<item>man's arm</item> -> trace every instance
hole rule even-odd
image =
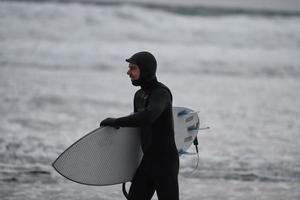
[[[128,116],[117,118],[109,118],[103,121],[105,123],[100,123],[105,126],[105,125],[117,127],[138,127],[152,123],[159,117],[166,107],[171,100],[171,97],[169,93],[166,89],[162,89],[160,88],[153,91],[149,98],[148,106],[144,109],[146,110],[136,112]]]

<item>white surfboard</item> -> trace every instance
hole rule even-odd
[[[131,180],[142,158],[142,152],[140,144],[139,128],[123,128],[117,129],[110,127],[100,127],[89,133],[77,141],[68,148],[56,159],[52,165],[57,172],[68,179],[81,184],[102,186],[123,183]],[[173,111],[175,135],[176,144],[179,154],[184,153],[191,145],[197,135],[199,127],[199,118],[197,113],[190,109],[182,107],[173,107]]]

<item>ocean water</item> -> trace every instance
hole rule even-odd
[[[158,61],[158,79],[170,87],[174,97],[174,105],[190,107],[200,112],[201,126],[211,126],[210,131],[200,131],[198,137],[200,144],[199,165],[196,170],[197,156],[181,156],[180,161],[180,199],[185,200],[236,200],[251,200],[255,199],[268,200],[296,200],[300,199],[300,43],[300,14],[296,12],[239,11],[227,8],[222,10],[198,7],[194,9],[179,6],[174,7],[127,4],[93,4],[46,2],[18,2],[0,1],[0,196],[2,200],[55,199],[104,199],[108,200],[123,199],[120,185],[101,187],[84,186],[66,180],[54,171],[51,164],[62,151],[86,133],[97,127],[102,119],[109,116],[118,117],[132,112],[132,101],[135,90],[126,74],[127,66],[125,59],[137,51],[146,50],[153,52]],[[190,152],[196,151],[191,147]]]

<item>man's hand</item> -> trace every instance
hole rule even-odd
[[[116,119],[114,118],[108,118],[104,119],[102,122],[101,120],[100,126],[108,126],[115,127],[113,128],[119,129],[120,127],[116,125],[116,121],[115,123]]]

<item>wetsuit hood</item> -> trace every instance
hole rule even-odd
[[[151,53],[144,51],[143,52],[139,52],[133,55],[128,59],[126,59],[127,62],[138,65],[138,66],[140,70],[140,76],[138,80],[131,81],[134,86],[142,86],[142,87],[147,85],[155,80],[156,80],[156,75],[157,63],[155,58]]]

